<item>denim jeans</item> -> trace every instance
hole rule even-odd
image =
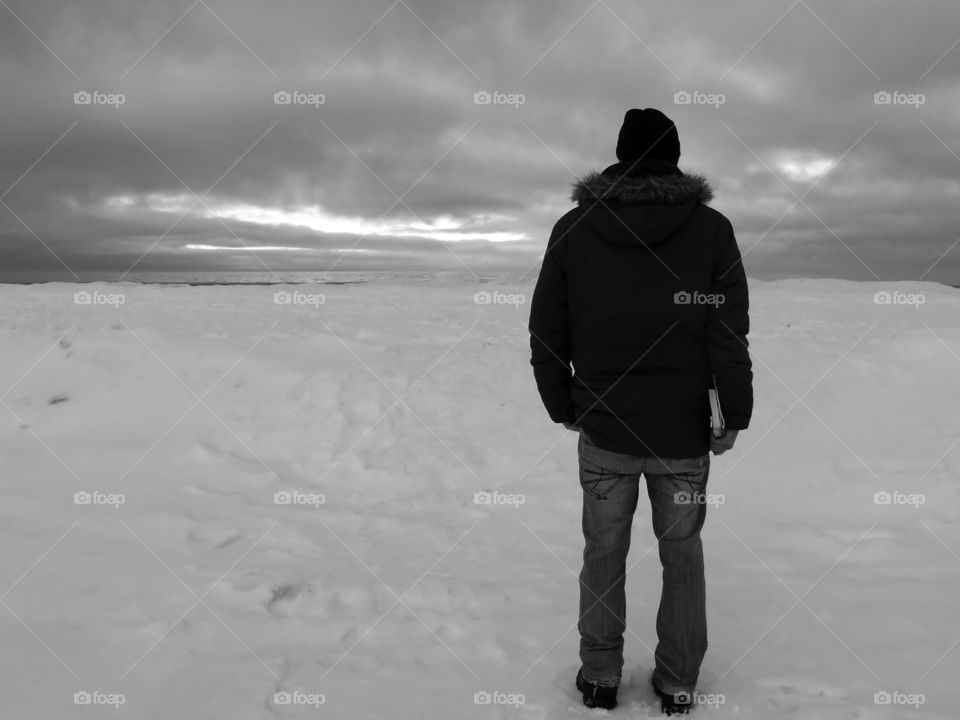
[[[707,513],[704,494],[709,470],[709,455],[684,459],[644,457],[612,452],[596,447],[581,428],[578,450],[580,481],[583,492],[582,528],[585,540],[584,560],[580,578],[580,654],[584,678],[602,685],[619,685],[621,679],[626,609],[625,584],[626,560],[630,545],[632,519],[637,506],[640,475],[645,476],[662,571],[662,588],[656,624],[658,639],[653,680],[659,691],[673,694],[694,691],[707,645],[704,566],[700,532]]]

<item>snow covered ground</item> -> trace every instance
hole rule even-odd
[[[76,304],[71,284],[0,287],[0,466],[1,718],[52,718],[402,718],[431,719],[604,717],[581,706],[572,686],[577,660],[577,575],[581,550],[575,435],[551,423],[540,405],[528,361],[527,317],[533,282],[477,284],[407,279],[359,285],[264,287],[83,286],[91,302]],[[960,292],[936,284],[787,280],[751,283],[757,410],[734,451],[714,460],[708,489],[714,496],[705,527],[710,641],[699,690],[717,703],[698,707],[696,717],[757,719],[954,718],[960,703],[960,580],[958,376],[960,372]],[[655,716],[649,688],[660,571],[647,507],[640,504],[631,554],[625,682],[614,718]],[[873,301],[877,291],[897,293],[889,305]],[[299,294],[276,303],[277,290]]]

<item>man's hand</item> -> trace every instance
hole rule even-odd
[[[728,429],[722,437],[718,438],[714,437],[711,432],[710,439],[710,451],[716,455],[720,455],[732,448],[737,437],[739,431],[735,429]]]

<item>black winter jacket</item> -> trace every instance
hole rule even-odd
[[[753,407],[752,368],[746,339],[749,330],[747,281],[732,227],[726,217],[706,205],[714,195],[705,178],[680,172],[673,164],[652,161],[642,163],[626,175],[620,164],[578,179],[571,198],[579,205],[555,223],[533,295],[529,325],[534,374],[541,398],[552,420],[580,424],[595,444],[610,451],[666,458],[695,457],[709,449],[709,409],[707,390],[715,376],[727,429],[747,429]]]

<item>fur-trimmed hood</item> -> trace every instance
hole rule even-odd
[[[675,174],[623,175],[608,171],[596,171],[589,173],[581,178],[574,184],[571,199],[579,205],[585,205],[598,200],[619,204],[630,205],[653,203],[674,205],[696,200],[703,204],[709,203],[714,197],[713,189],[704,177],[696,174],[686,174],[679,171]]]
[[[687,220],[713,198],[713,191],[706,179],[699,175],[682,173],[675,165],[651,162],[644,163],[640,172],[624,173],[622,165],[614,165],[601,172],[592,172],[578,180],[574,186],[572,198],[585,214],[584,225],[596,236],[612,244],[648,248],[663,242],[679,230]]]

